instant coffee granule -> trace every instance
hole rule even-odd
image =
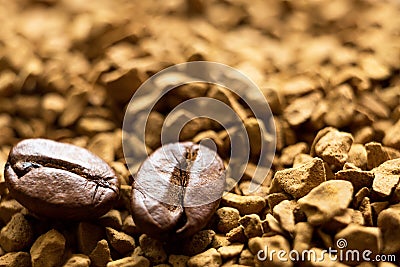
[[[397,0],[272,1],[268,0],[242,1],[185,0],[163,1],[86,1],[19,0],[2,2],[0,9],[0,266],[36,267],[67,266],[83,267],[184,266],[376,266],[381,267],[400,266],[400,4]],[[163,97],[151,111],[149,120],[136,122],[147,129],[145,140],[132,140],[132,146],[145,142],[150,153],[161,147],[161,128],[171,110],[184,101],[198,97],[207,97],[222,101],[237,113],[249,135],[251,154],[244,175],[238,184],[223,196],[207,224],[192,236],[173,241],[158,239],[143,232],[135,220],[130,201],[134,177],[128,170],[122,147],[122,123],[128,102],[140,85],[154,74],[174,64],[202,60],[219,62],[240,70],[259,86],[271,109],[276,129],[276,152],[270,172],[257,191],[250,194],[248,188],[261,152],[259,130],[262,125],[242,99],[217,85],[199,83],[180,86]],[[20,141],[33,138],[49,139],[87,149],[111,167],[119,182],[119,198],[110,210],[99,218],[74,221],[38,216],[17,201],[7,189],[4,173],[11,149]],[[206,138],[213,139],[223,163],[229,162],[231,143],[227,130],[211,119],[196,118],[185,125],[180,134],[180,141],[197,143]],[[36,170],[37,165],[24,161],[17,166],[21,174]],[[189,117],[188,112],[168,118],[177,121]],[[299,259],[292,251],[316,257]],[[272,250],[286,253],[281,260]],[[358,252],[361,258],[343,257]]]

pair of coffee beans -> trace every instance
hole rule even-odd
[[[13,197],[34,214],[53,219],[83,220],[96,218],[110,210],[119,196],[120,183],[116,175],[110,166],[101,159],[87,150],[76,146],[44,139],[28,139],[20,142],[11,149],[5,168],[5,178],[7,186]],[[144,161],[135,177],[132,189],[131,204],[134,220],[143,232],[157,238],[186,237],[192,235],[205,226],[217,208],[225,186],[225,173],[223,161],[214,151],[203,146],[189,142],[168,144],[158,149]]]

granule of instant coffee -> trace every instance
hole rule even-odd
[[[135,246],[135,242],[134,238],[129,235],[122,232],[118,232],[118,231],[110,227],[106,227],[106,231],[107,239],[109,242],[112,248],[113,248],[119,253],[122,255],[126,255],[134,250]]]
[[[139,243],[141,248],[143,252],[143,255],[150,260],[155,263],[162,263],[166,261],[167,259],[167,255],[163,247],[163,245],[161,241],[155,239],[150,237],[145,234],[142,234],[139,239]]]
[[[78,224],[77,231],[77,240],[79,252],[86,255],[89,255],[93,250],[96,246],[99,241],[105,238],[105,234],[104,227],[103,227],[99,225],[88,222],[81,222]]]
[[[376,142],[370,142],[364,145],[367,153],[367,168],[370,170],[376,167],[377,167],[384,162],[390,159],[388,153],[386,152],[381,144]]]
[[[283,149],[281,154],[280,161],[284,166],[288,166],[293,165],[294,161],[294,158],[298,155],[303,153],[307,153],[309,151],[308,144],[304,142],[299,142],[299,143],[289,146]]]
[[[189,256],[181,255],[177,255],[171,254],[169,257],[168,261],[172,266],[177,267],[182,266],[186,266],[186,264],[190,257]]]
[[[227,193],[223,196],[221,201],[222,205],[235,208],[239,211],[241,215],[252,214],[256,214],[263,210],[265,208],[266,204],[265,199],[261,197],[257,196],[242,196],[231,193]]]
[[[215,267],[220,266],[222,262],[221,255],[215,248],[210,248],[210,249],[204,252],[194,256],[190,258],[187,262],[187,266],[192,267],[197,267],[206,266]]]
[[[364,219],[364,225],[369,226],[373,226],[373,216],[372,211],[371,202],[369,197],[364,197],[360,204],[359,209],[361,212]]]
[[[290,200],[284,200],[278,204],[274,207],[273,212],[274,217],[278,220],[283,229],[289,232],[289,233],[293,233],[295,229],[295,216],[294,211],[298,206],[298,205],[295,200],[288,201]]]
[[[198,254],[205,251],[213,241],[216,234],[213,230],[202,230],[197,233],[190,238],[184,241],[181,245],[183,248],[183,254],[191,256]]]
[[[234,208],[228,207],[222,207],[216,211],[216,216],[218,217],[218,221],[217,228],[220,232],[225,233],[229,232],[229,231],[238,226],[239,226],[239,223],[240,215],[238,210]]]
[[[28,246],[32,244],[34,236],[34,231],[33,226],[22,213],[17,213],[12,216],[10,221],[1,229],[0,236],[0,245],[5,251],[10,252],[19,251],[28,248]]]
[[[312,225],[306,222],[300,222],[295,225],[294,234],[293,249],[299,252],[301,252],[305,250],[310,248],[310,244],[312,240],[314,229]]]
[[[221,254],[221,256],[223,259],[227,259],[238,256],[242,251],[244,247],[244,244],[232,244],[232,245],[220,247],[217,251]]]
[[[348,246],[345,247],[344,250],[346,252],[353,249],[359,251],[364,251],[368,249],[372,253],[371,256],[372,257],[377,254],[381,251],[381,233],[379,228],[362,226],[354,224],[351,224],[339,232],[335,236],[335,243],[336,245],[339,239],[343,239],[347,241]]]
[[[351,182],[356,192],[360,190],[361,188],[365,187],[369,188],[371,187],[374,180],[375,176],[372,172],[368,171],[363,171],[356,167],[355,168],[342,170],[337,172],[335,175],[335,179],[340,180],[345,180]]]
[[[0,257],[0,266],[17,267],[27,267],[31,266],[31,258],[28,252],[10,252],[1,256]]]
[[[91,264],[96,267],[101,267],[106,265],[110,262],[112,261],[110,248],[109,247],[107,240],[103,239],[98,242],[96,246],[89,255],[90,261],[91,259]]]
[[[0,219],[1,219],[3,223],[8,223],[14,214],[15,214],[23,210],[23,206],[17,201],[15,199],[11,199],[9,200],[3,200],[0,204]]]
[[[64,236],[56,230],[53,229],[38,237],[30,249],[30,253],[32,262],[32,267],[37,267],[41,266],[46,267],[57,266],[62,262],[65,248],[66,246],[66,240]]]
[[[244,234],[247,238],[250,238],[262,235],[263,231],[262,223],[259,216],[256,214],[252,214],[250,215],[246,215],[242,217],[239,221],[240,225],[243,226],[243,230]]]
[[[387,253],[395,253],[400,250],[400,244],[398,243],[399,233],[396,229],[400,226],[400,208],[398,204],[397,205],[389,206],[389,208],[381,212],[378,217],[377,225],[381,229],[383,240],[383,247],[382,252]]]
[[[289,194],[295,198],[300,198],[308,194],[313,188],[326,181],[326,177],[324,165],[322,160],[318,158],[314,158],[314,159],[308,162],[303,165],[293,168],[277,171],[275,174],[274,179],[285,192]]]
[[[90,266],[90,258],[87,256],[83,254],[72,254],[71,257],[69,257],[63,267],[75,267],[77,266],[82,267],[86,267]]]
[[[341,212],[346,208],[347,208],[352,199],[353,187],[351,183],[347,181],[339,180],[330,180],[322,183],[318,186],[311,190],[307,195],[297,201],[300,207],[305,213],[307,217],[308,222],[314,225],[319,225],[322,223],[326,222],[336,215]]]
[[[284,237],[280,235],[276,235],[271,237],[255,237],[249,240],[248,246],[253,255],[257,255],[258,251],[265,249],[267,246],[269,249],[290,251],[290,246],[289,241],[284,238]],[[276,266],[289,267],[293,266],[292,260],[285,261],[283,264],[276,255],[272,255],[272,261],[270,257],[266,257],[266,261],[261,261],[261,259],[255,259],[255,262],[263,266],[267,266],[267,264],[271,266]]]
[[[331,166],[338,168],[342,167],[348,158],[348,153],[350,149],[353,142],[353,137],[349,133],[341,132],[335,129],[331,128],[326,128],[320,131],[321,135],[320,138],[317,137],[314,142],[315,142],[315,146],[313,145],[311,149],[311,153],[314,153],[325,161]]]

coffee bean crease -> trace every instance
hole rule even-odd
[[[108,164],[87,150],[76,146],[43,139],[27,139],[14,146],[10,153],[5,169],[5,180],[10,191],[19,202],[34,213],[45,217],[71,219],[83,219],[97,217],[108,211],[119,196],[119,181],[114,172]]]
[[[225,172],[223,162],[215,152],[210,149],[191,142],[168,144],[157,150],[142,164],[135,178],[132,191],[131,204],[134,219],[143,232],[157,238],[162,239],[186,237],[192,235],[205,226],[218,206],[225,184]]]

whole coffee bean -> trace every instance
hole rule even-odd
[[[50,218],[78,220],[94,218],[102,215],[110,209],[119,194],[119,181],[111,167],[104,161],[87,150],[76,146],[43,139],[28,139],[20,142],[11,149],[5,169],[5,181],[12,196],[34,214]]]
[[[134,220],[141,231],[155,238],[162,239],[172,239],[188,237],[202,229],[210,219],[218,207],[225,185],[225,170],[223,162],[216,152],[204,146],[189,142],[168,144],[158,149],[144,161],[137,173],[133,186],[131,200],[131,207]]]

